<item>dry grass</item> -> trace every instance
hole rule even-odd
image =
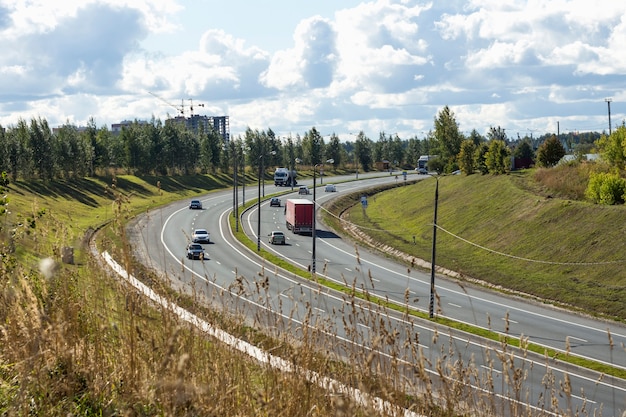
[[[394,415],[392,410],[380,411],[334,389],[323,389],[311,382],[304,370],[313,370],[405,408],[428,416],[503,415],[545,415],[525,409],[527,389],[524,385],[531,371],[513,361],[512,348],[504,342],[481,352],[495,367],[507,370],[506,378],[497,383],[473,361],[461,359],[466,346],[445,334],[435,334],[431,340],[420,340],[420,331],[407,314],[402,319],[410,325],[400,327],[384,307],[368,305],[360,299],[346,296],[342,310],[333,313],[346,319],[340,328],[316,314],[307,293],[293,292],[290,300],[307,307],[304,319],[295,320],[293,311],[260,312],[250,318],[238,298],[244,295],[270,307],[266,284],[273,279],[273,272],[263,269],[254,277],[242,277],[234,283],[231,292],[215,292],[212,287],[196,282],[184,291],[174,292],[171,285],[179,277],[157,276],[134,261],[123,228],[131,212],[122,198],[111,213],[113,220],[109,229],[98,237],[98,244],[105,245],[135,276],[205,320],[286,359],[298,367],[298,371],[286,373],[257,362],[239,352],[216,342],[169,311],[152,304],[130,287],[107,273],[89,255],[86,245],[77,252],[75,265],[59,264],[57,249],[69,244],[63,235],[64,225],[51,213],[41,215],[35,229],[3,237],[0,277],[0,415],[15,416],[37,415],[134,416],[375,416]],[[585,410],[566,410],[558,399],[572,397],[562,376],[546,375],[544,403],[535,406],[564,415],[585,415]],[[29,253],[50,253],[52,260],[36,264],[34,255],[14,256],[19,247],[29,247]],[[519,403],[501,403],[493,394],[502,389]],[[345,277],[347,285],[357,285],[354,277]],[[360,347],[365,339],[374,350]],[[484,391],[475,391],[470,386],[480,386]],[[371,329],[364,334],[361,324]],[[276,313],[293,319],[282,320]]]

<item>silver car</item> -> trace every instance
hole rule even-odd
[[[281,231],[273,231],[268,235],[269,237],[269,243],[274,244],[279,244],[284,245],[286,242],[286,238],[283,232]]]
[[[193,231],[192,236],[192,241],[195,243],[210,243],[210,235],[208,231],[206,229],[198,228]]]

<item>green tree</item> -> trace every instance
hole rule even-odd
[[[373,161],[372,157],[373,153],[373,144],[372,140],[365,135],[363,131],[360,131],[356,138],[354,151],[358,162],[364,172],[367,172],[371,170]]]
[[[333,159],[333,168],[336,169],[339,167],[343,160],[342,148],[340,140],[338,136],[333,133],[330,138],[328,143],[326,147],[326,159]]]
[[[464,174],[470,175],[474,173],[474,162],[475,164],[474,156],[476,149],[476,145],[473,140],[467,139],[462,142],[460,151],[457,159],[459,167]]]
[[[588,186],[585,193],[586,197],[595,203],[608,205],[623,204],[626,199],[626,180],[622,178],[616,173],[604,173],[600,172],[591,174]]]
[[[504,174],[508,172],[510,165],[510,151],[503,140],[492,140],[489,144],[489,148],[485,156],[485,163],[489,173],[495,175]]]
[[[409,166],[413,167],[417,167],[417,162],[420,156],[423,154],[422,141],[415,137],[408,140],[406,152],[406,162]]]
[[[439,113],[434,122],[435,129],[434,136],[436,143],[437,155],[442,161],[445,167],[445,172],[452,172],[457,168],[456,159],[461,147],[461,143],[464,138],[460,131],[454,114],[447,105]]]
[[[597,140],[596,144],[604,160],[612,166],[622,171],[626,165],[626,127],[624,123],[612,132],[610,136],[603,136]]]
[[[507,143],[507,136],[504,129],[499,126],[495,127],[491,126],[489,130],[487,137],[489,141],[498,140],[500,140],[506,143]]]
[[[557,135],[553,135],[547,139],[540,145],[537,151],[537,165],[544,167],[551,167],[556,165],[566,153],[563,146],[556,136]]]
[[[23,169],[23,165],[26,161],[27,157],[26,152],[26,139],[21,140],[20,137],[18,128],[10,128],[6,129],[0,129],[0,167],[7,170],[9,175],[13,181],[17,180]],[[17,126],[23,125],[25,129],[22,136],[25,138],[27,137],[27,129],[24,122],[20,121]]]
[[[480,135],[476,129],[473,129],[471,132],[469,137],[467,138],[470,140],[477,146],[482,143],[486,141],[484,137]]]
[[[485,142],[481,142],[477,147],[474,154],[474,165],[475,169],[483,175],[489,174],[489,170],[486,161],[486,157],[489,150],[489,145]]]
[[[392,161],[400,166],[404,166],[405,161],[406,157],[405,144],[399,137],[397,133],[390,142],[390,161]]]
[[[516,158],[529,158],[534,160],[535,155],[529,140],[524,139],[515,148],[513,154]]]
[[[302,141],[302,145],[304,154],[304,162],[313,165],[321,163],[325,161],[324,154],[325,146],[324,141],[321,135],[314,126],[307,132],[306,132]]]
[[[86,129],[79,133],[83,142],[88,149],[85,151],[89,159],[86,163],[88,168],[88,176],[95,176],[95,169],[101,165],[104,157],[103,155],[105,151],[100,145],[97,140],[98,134],[98,130],[94,119],[90,117]]]
[[[54,174],[55,156],[53,152],[53,145],[52,132],[46,120],[40,118],[36,119],[32,118],[29,131],[29,141],[28,146],[30,149],[35,173],[40,179],[49,180],[53,178]]]
[[[90,160],[84,155],[79,142],[79,135],[78,130],[74,125],[66,124],[59,128],[55,136],[54,144],[58,174],[68,178],[82,177],[86,174],[87,168],[85,164],[89,164]]]

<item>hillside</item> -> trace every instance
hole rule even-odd
[[[556,196],[561,193],[537,182],[532,170],[503,176],[459,175],[439,178],[438,224],[436,264],[458,272],[468,279],[474,279],[592,313],[622,320],[626,319],[626,206],[602,206]],[[345,214],[345,218],[364,227],[365,232],[377,240],[418,258],[430,261],[432,246],[435,179],[426,180],[371,196],[365,212],[357,205]],[[568,189],[563,195],[577,194]]]
[[[140,178],[128,176],[63,182],[11,184],[8,190],[10,212],[2,218],[2,256],[0,260],[0,341],[4,348],[0,352],[0,415],[314,415],[369,415],[375,414],[344,397],[336,397],[307,383],[300,374],[286,374],[258,364],[206,338],[203,334],[181,324],[168,310],[156,309],[142,297],[107,274],[85,252],[83,238],[93,228],[106,222],[110,225],[96,239],[119,257],[133,273],[196,314],[268,349],[325,374],[337,374],[336,363],[316,357],[317,346],[275,346],[261,334],[214,311],[203,310],[199,301],[174,293],[131,259],[123,230],[127,219],[152,207],[229,186],[229,175],[180,178]],[[523,220],[530,226],[540,219],[548,220],[554,206],[581,207],[582,215],[598,207],[537,196],[524,177],[457,177],[440,179],[440,225],[452,231],[471,221],[461,232],[491,244],[488,221],[496,228],[506,219],[519,217],[520,199],[534,202]],[[378,225],[386,214],[399,217],[383,236],[398,236],[397,244],[413,248],[429,260],[434,180],[427,180],[419,184],[399,188],[396,195],[387,192],[371,197],[366,220]],[[454,406],[464,401],[453,399],[443,407],[432,399],[441,397],[453,387],[445,387],[431,397],[404,398],[417,410],[429,415],[454,415]],[[360,386],[374,382],[376,392],[397,400],[397,393],[384,391],[383,382],[362,369],[365,358],[355,357],[351,367],[340,372]],[[621,229],[601,242],[620,242],[612,256],[623,250],[623,207],[598,211],[599,222],[608,224],[618,218]],[[461,252],[443,231],[438,237],[438,261],[458,266]],[[36,264],[40,258],[51,257],[58,259],[60,248],[70,245],[76,249],[74,265]],[[615,296],[623,296],[623,285],[607,279],[601,286],[621,285]],[[624,277],[619,266],[604,274]],[[514,273],[515,266],[503,268],[502,276]],[[482,260],[464,265],[463,272],[467,272]],[[497,206],[502,213],[481,213]],[[541,239],[552,240],[545,227]],[[612,255],[598,250],[597,259]],[[480,198],[494,200],[480,207]],[[576,252],[575,256],[584,256],[589,249]],[[597,242],[596,249],[608,246]],[[356,218],[360,209],[349,215]],[[501,243],[514,246],[503,238]],[[462,371],[473,375],[474,369]]]

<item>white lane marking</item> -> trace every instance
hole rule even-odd
[[[489,367],[485,365],[481,365],[481,368],[485,369],[489,371],[494,372],[498,374],[502,374],[502,371],[492,368]]]
[[[470,295],[472,299],[503,308],[535,316],[544,320],[548,320],[587,330],[592,330],[601,333],[606,333],[606,328],[599,328],[570,321],[563,319],[556,318],[552,316],[526,310],[522,308],[515,307],[491,300],[486,299],[475,295]],[[379,265],[360,256],[360,263],[372,265],[392,274],[405,278],[407,274],[397,272],[388,268]],[[324,239],[318,241],[327,245],[335,250],[339,251],[355,259],[358,257],[355,254],[344,250]],[[438,290],[439,293],[447,292],[465,297],[469,296],[466,293],[452,289],[441,287]],[[429,284],[428,280],[424,280],[411,276],[407,279],[423,284]],[[612,332],[613,336],[626,338],[626,334]],[[466,322],[459,320],[460,322],[475,325],[472,323]]]
[[[584,343],[588,343],[588,340],[587,340],[573,336],[568,336],[569,339],[574,339],[580,341]]]
[[[453,303],[449,303],[447,304],[453,307],[461,308],[461,306]]]
[[[219,227],[220,233],[226,244],[254,265],[261,268],[261,265],[242,252],[236,247],[225,239],[224,230],[221,225],[223,216],[229,213],[232,209],[226,209],[220,216]],[[161,242],[165,249],[179,264],[180,260],[176,257],[165,243],[164,238],[164,233],[169,220],[177,213],[187,209],[185,208],[174,212],[164,221],[161,231]],[[598,382],[596,378],[590,378],[581,374],[571,373],[573,375],[583,380],[601,384],[605,386],[610,386],[623,392],[626,392],[626,388],[615,386],[604,381]],[[210,282],[202,276],[183,264],[183,268],[199,278],[226,292],[231,292],[226,288],[222,287],[214,282]],[[571,324],[577,324],[567,322],[564,320],[542,315],[538,313],[529,312],[527,313],[561,322],[565,322]],[[336,249],[356,259],[356,256],[337,247],[329,243],[322,239],[321,241]],[[267,307],[246,298],[242,299],[258,308],[265,308]],[[505,306],[499,303],[483,299],[473,296],[474,299],[481,300],[488,303],[505,307],[510,308],[510,306]],[[432,328],[412,323],[415,328],[427,331],[432,331]],[[278,312],[273,312],[285,318],[290,318],[299,324],[305,324],[293,318]],[[302,286],[285,275],[279,274],[282,279]],[[334,337],[349,343],[355,343],[335,334]],[[343,300],[326,292],[326,296],[339,301]],[[367,263],[371,265],[377,265],[373,262],[361,259],[362,263]],[[391,273],[404,276],[394,271],[378,266]],[[391,319],[405,323],[404,320],[390,316]],[[560,370],[555,366],[547,366],[546,369]],[[481,343],[469,342],[473,345],[484,347]],[[593,330],[599,330],[589,326],[578,325]],[[377,351],[382,355],[386,357],[390,357],[387,353]],[[310,290],[315,290],[312,286],[302,285]],[[461,294],[460,292],[447,289],[452,293]],[[366,349],[373,350],[368,346],[359,345]],[[421,348],[428,349],[427,345],[420,345]],[[516,358],[525,360],[525,358],[515,355]],[[420,282],[425,282],[411,277],[409,278]],[[430,373],[436,374],[436,371],[426,370]],[[235,239],[231,231],[229,231],[231,238]],[[482,390],[481,386],[473,388]],[[324,310],[318,309],[320,311],[324,312]],[[404,363],[408,362],[400,360]],[[453,339],[458,339],[454,336]]]

